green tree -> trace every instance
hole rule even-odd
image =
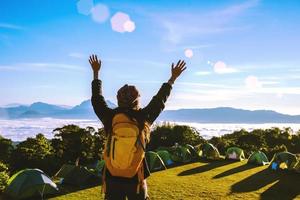
[[[97,130],[99,131],[94,132],[93,139],[94,137],[94,158],[98,160],[101,160],[102,158],[102,156],[105,144],[106,138],[104,128],[100,128],[100,129]]]
[[[219,151],[221,155],[222,154],[224,155],[226,151],[226,149],[230,147],[231,145],[227,140],[220,137],[212,137],[209,141],[209,143],[213,144]]]
[[[9,177],[8,172],[8,168],[4,163],[0,162],[0,193],[4,191],[4,190],[7,185]]]
[[[95,147],[93,134],[95,133],[95,129],[91,127],[83,128],[78,127],[80,126],[72,125],[68,125],[60,128],[57,128],[53,131],[55,135],[52,141],[52,145],[54,149],[56,156],[64,163],[69,163],[67,162],[75,163],[80,161],[82,163],[86,163],[95,159],[95,155],[94,151]]]
[[[12,141],[9,139],[3,138],[0,134],[0,161],[5,162],[3,163],[8,163],[12,152],[14,148],[13,145]]]
[[[274,128],[268,129],[265,130],[265,140],[267,144],[268,147],[272,148],[281,144],[279,139],[278,139],[281,132],[281,130],[279,128],[275,127]]]
[[[153,150],[157,148],[162,146],[167,147],[173,146],[175,142],[175,141],[170,139],[171,134],[172,136],[172,130],[173,128],[174,127],[169,124],[165,124],[161,126],[157,126],[152,130],[150,136],[150,141],[147,147],[149,150]]]
[[[298,132],[298,133],[291,136],[291,144],[290,151],[292,152],[299,153],[300,151],[300,132]]]
[[[178,125],[173,126],[169,124],[163,124],[165,125],[155,127],[155,128],[151,133],[151,138],[148,147],[149,150],[153,150],[157,148],[162,146],[165,147],[170,147],[177,143],[180,145],[189,144],[196,146],[195,145],[199,144],[204,142],[204,140],[197,131],[197,130],[191,127]]]
[[[246,154],[246,156],[248,156],[253,152],[257,150],[259,150],[265,146],[264,144],[264,140],[262,135],[260,134],[255,134],[255,130],[254,132],[243,135],[238,138],[237,145],[238,146],[244,150]],[[257,131],[260,132],[260,131],[261,130]]]
[[[11,164],[14,171],[26,168],[39,168],[46,172],[53,172],[52,170],[53,166],[51,165],[55,164],[53,161],[53,150],[51,144],[48,140],[48,139],[44,137],[44,135],[40,133],[41,134],[37,134],[35,138],[28,138],[24,141],[19,143],[16,147],[12,154],[11,160]]]
[[[194,146],[204,142],[204,140],[200,135],[200,134],[196,129],[189,126],[176,125],[173,129],[173,133],[172,133],[171,137],[174,137],[175,142],[181,145],[188,144],[192,145]]]

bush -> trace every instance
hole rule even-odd
[[[0,162],[0,193],[2,193],[7,185],[9,178],[8,172],[8,168],[4,163]]]

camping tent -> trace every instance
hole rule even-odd
[[[265,165],[269,164],[269,161],[267,157],[263,152],[259,151],[256,151],[254,152],[249,156],[248,161],[247,163],[251,164],[260,165]]]
[[[190,162],[192,160],[192,156],[188,148],[187,148],[183,146],[180,146],[176,147],[172,150],[171,155],[171,159],[175,162]]]
[[[86,168],[81,166],[77,166],[68,164],[64,164],[61,168],[55,175],[55,177],[58,177],[63,178],[63,183],[66,184],[79,186],[88,185],[95,182],[100,179]]]
[[[240,160],[240,161],[245,159],[245,157],[244,153],[242,149],[237,147],[231,147],[227,149],[225,156],[226,159],[236,160]]]
[[[174,163],[171,158],[171,156],[169,152],[165,150],[160,150],[156,152],[160,157],[163,161],[166,167],[167,166],[172,165]]]
[[[194,159],[195,159],[199,157],[199,156],[195,149],[192,145],[188,144],[184,145],[185,149],[186,147],[190,152],[193,160]]]
[[[74,169],[75,165],[68,164],[64,164],[54,176],[55,177],[59,177],[63,178],[67,176],[67,174],[68,174]]]
[[[166,167],[163,161],[160,156],[156,153],[152,151],[149,151],[145,153],[145,155],[149,169],[151,172],[161,170],[166,169]]]
[[[102,172],[103,168],[105,164],[105,161],[103,160],[98,160],[92,164],[86,165],[87,169],[94,174],[99,177],[101,177],[103,173]]]
[[[288,152],[279,152],[274,155],[272,160],[271,163],[270,167],[272,170],[283,169],[289,169],[289,170],[293,169],[297,162],[297,158],[296,155]]]
[[[202,145],[199,152],[199,156],[203,158],[205,158],[211,160],[216,160],[220,159],[220,154],[218,150],[215,146],[210,143],[206,143]]]
[[[11,177],[8,182],[8,185],[5,190],[5,194],[14,199],[21,199],[39,197],[40,197],[42,200],[44,195],[55,194],[59,191],[55,183],[42,171],[38,169],[26,169],[18,172]]]
[[[102,171],[105,164],[105,161],[103,160],[99,161],[101,160],[98,160],[95,167],[95,171],[98,175],[102,175]]]
[[[298,173],[300,173],[300,159],[294,167],[294,170]]]

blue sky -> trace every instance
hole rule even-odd
[[[38,101],[64,105],[75,105],[91,97],[90,84],[92,75],[87,56],[95,52],[104,62],[99,76],[103,81],[104,96],[115,103],[116,90],[126,83],[137,85],[142,95],[141,101],[144,106],[158,90],[162,82],[167,81],[170,75],[170,64],[184,58],[188,68],[175,84],[166,109],[191,108],[205,108],[225,106],[248,109],[270,109],[284,113],[300,114],[300,25],[300,2],[296,0],[283,1],[263,0],[235,0],[221,1],[217,0],[205,1],[192,0],[180,1],[140,1],[134,0],[126,1],[70,0],[66,1],[56,0],[0,0],[0,105],[15,103],[29,104]]]

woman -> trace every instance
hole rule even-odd
[[[148,198],[146,181],[144,180],[150,175],[145,158],[145,144],[149,142],[150,134],[149,128],[165,107],[165,103],[171,91],[173,85],[176,80],[186,68],[186,62],[179,60],[175,66],[172,62],[171,71],[171,76],[168,82],[162,84],[161,88],[146,107],[140,109],[139,92],[135,86],[125,84],[117,93],[118,107],[114,109],[108,107],[102,94],[102,83],[98,76],[101,66],[101,62],[95,54],[88,59],[93,71],[94,79],[92,82],[92,96],[91,100],[95,113],[104,125],[105,132],[108,138],[103,155],[105,160],[106,166],[103,173],[103,188],[105,191],[105,198],[109,200],[125,200],[126,196],[130,200],[143,200]],[[127,158],[131,159],[128,165],[124,164]],[[120,142],[125,137],[127,137],[126,142]],[[116,161],[119,158],[121,162]],[[123,136],[118,136],[119,133]],[[131,143],[127,141],[133,141]]]

